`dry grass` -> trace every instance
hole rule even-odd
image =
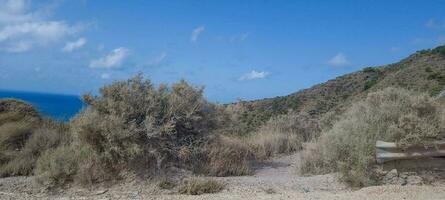
[[[251,134],[243,140],[250,146],[257,159],[266,159],[281,154],[288,154],[302,149],[302,142],[310,141],[317,137],[320,131],[318,123],[305,114],[299,113],[289,113],[289,114],[278,116],[271,119],[262,126],[261,126],[259,130]]]
[[[206,179],[197,177],[194,177],[187,179],[183,182],[181,186],[180,185],[179,193],[183,194],[194,195],[198,195],[208,193],[216,193],[224,189],[224,184],[221,183],[217,181],[210,179]]]
[[[71,146],[61,146],[55,149],[51,149],[42,154],[37,161],[35,172],[38,182],[44,185],[51,186],[55,186],[62,185],[68,182],[73,180],[78,168],[78,162],[80,161],[76,155],[76,150]]]
[[[39,126],[35,125],[26,128],[26,137],[22,136],[20,138],[16,137],[12,137],[8,134],[4,134],[3,136],[8,135],[8,138],[16,143],[19,141],[20,145],[14,143],[14,150],[4,150],[3,154],[10,154],[8,161],[0,167],[0,174],[3,176],[28,175],[32,174],[34,167],[35,169],[36,162],[40,155],[47,150],[55,148],[63,144],[68,144],[70,141],[70,137],[67,126],[62,123],[48,120],[43,120]],[[17,132],[9,132],[12,133],[17,134]],[[16,126],[14,130],[18,130]],[[10,140],[8,144],[12,144]]]
[[[375,151],[374,147],[376,140],[391,141],[397,142],[401,146],[413,144],[426,144],[433,140],[443,137],[445,133],[445,123],[441,116],[445,107],[426,94],[421,94],[401,89],[388,88],[382,91],[369,94],[366,100],[358,102],[353,105],[341,116],[339,121],[335,123],[331,129],[323,133],[321,137],[316,144],[314,149],[306,151],[306,155],[303,156],[301,172],[312,173],[316,173],[334,171],[340,172],[344,181],[349,183],[354,186],[365,186],[375,184],[373,170]]]
[[[249,166],[249,161],[252,157],[251,153],[247,145],[238,139],[232,137],[222,136],[218,136],[210,141],[208,145],[204,147],[207,159],[204,163],[203,170],[206,174],[214,176],[238,176],[252,174]]]
[[[161,177],[157,184],[159,188],[164,189],[170,190],[174,188],[175,186],[176,188],[176,183],[172,180],[166,177],[162,177],[162,179]]]

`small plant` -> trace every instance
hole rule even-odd
[[[176,185],[173,181],[165,177],[164,177],[160,179],[158,183],[158,185],[161,189],[165,189],[169,190],[174,188]]]
[[[369,80],[365,82],[364,86],[364,90],[367,90],[371,88],[375,85],[377,84],[377,80],[372,79],[374,80]]]
[[[207,193],[216,193],[224,189],[224,184],[221,183],[217,181],[211,179],[207,179],[195,177],[191,177],[193,178],[186,179],[182,184],[179,190],[179,193],[183,194],[194,195],[199,195]]]
[[[365,67],[363,70],[363,72],[368,73],[373,73],[378,72],[378,69],[374,67]]]
[[[445,56],[445,45],[437,47],[436,48],[432,50],[431,49],[432,53],[436,53],[442,56]]]

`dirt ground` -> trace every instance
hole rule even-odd
[[[330,174],[306,177],[298,176],[296,172],[296,166],[298,162],[298,154],[279,158],[266,162],[255,164],[255,173],[253,176],[213,178],[225,184],[225,189],[219,193],[199,195],[195,196],[177,194],[176,189],[168,190],[159,189],[154,182],[146,181],[129,181],[113,185],[109,187],[97,186],[93,188],[71,187],[65,190],[61,189],[49,192],[43,189],[34,182],[33,177],[13,177],[0,179],[0,199],[158,199],[173,200],[188,199],[192,200],[203,199],[218,199],[225,200],[238,199],[242,200],[271,199],[299,199],[328,200],[335,199],[368,200],[386,199],[402,200],[417,199],[421,200],[430,199],[445,199],[445,184],[441,183],[417,186],[409,186],[391,185],[370,187],[359,189],[352,189],[337,181],[336,174]]]

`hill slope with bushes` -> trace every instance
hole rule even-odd
[[[354,101],[365,98],[368,93],[372,91],[376,91],[388,87],[404,88],[415,91],[426,92],[434,96],[438,94],[445,89],[445,46],[440,46],[434,49],[419,51],[397,63],[376,67],[367,67],[359,71],[341,76],[334,79],[294,93],[284,96],[259,100],[238,102],[244,106],[245,111],[242,115],[241,121],[245,123],[248,131],[255,129],[272,117],[282,114],[286,114],[290,110],[307,113],[318,120],[324,114],[336,108],[340,108]]]

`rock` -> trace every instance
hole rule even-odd
[[[383,183],[385,184],[396,185],[405,185],[406,183],[406,182],[405,178],[399,176],[397,169],[393,169],[387,173],[383,179]]]
[[[406,184],[409,185],[421,185],[423,184],[423,180],[422,177],[414,175],[410,176],[409,175],[406,179]]]
[[[105,189],[104,190],[100,190],[94,193],[96,195],[101,195],[107,192],[109,190]]]
[[[384,182],[392,181],[391,180],[398,177],[398,173],[396,169],[394,169],[392,170],[385,174],[387,175],[384,176],[384,180],[383,178]]]

